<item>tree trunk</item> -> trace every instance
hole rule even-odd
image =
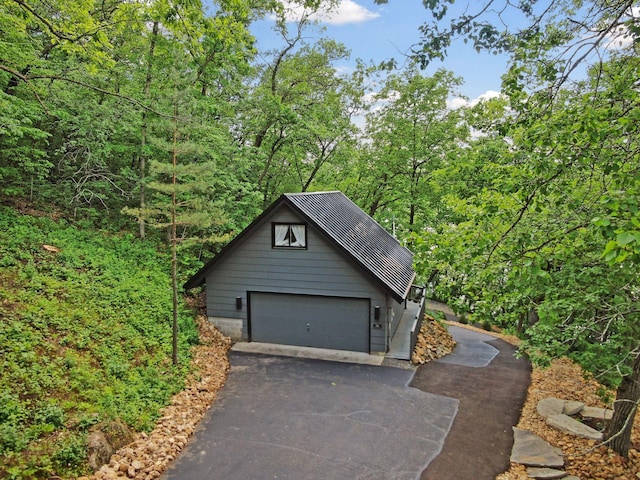
[[[176,192],[177,184],[177,174],[176,170],[177,166],[178,118],[177,103],[177,99],[174,109],[174,118],[172,162],[173,167],[172,182],[171,229],[172,268],[172,273],[173,310],[172,327],[172,361],[173,365],[178,365],[178,297],[177,274],[177,196]]]
[[[633,363],[632,373],[623,377],[622,382],[617,390],[613,417],[605,432],[605,437],[611,449],[623,457],[628,458],[628,453],[631,442],[631,435],[635,417],[640,399],[640,354],[638,354]]]
[[[144,210],[146,205],[145,190],[146,160],[147,126],[147,111],[143,109],[142,116],[141,141],[141,149],[139,159],[139,173],[140,195],[139,237],[144,239],[146,235],[145,230],[145,225]],[[152,78],[152,69],[153,59],[159,28],[159,22],[155,21],[153,25],[149,49],[145,82],[143,89],[143,93],[145,101],[149,100],[150,89]]]

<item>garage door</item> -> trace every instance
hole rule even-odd
[[[369,300],[335,297],[324,297],[305,295],[262,293],[253,292],[249,294],[251,341],[354,351],[369,352]]]

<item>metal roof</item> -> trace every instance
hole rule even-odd
[[[396,300],[400,301],[405,298],[415,277],[412,252],[403,246],[380,225],[340,191],[285,194],[286,199],[322,231],[332,239],[358,263],[391,291]]]
[[[248,236],[254,227],[266,220],[273,212],[283,205],[287,205],[316,226],[317,230],[326,236],[341,250],[380,284],[399,302],[405,299],[415,277],[411,252],[403,246],[381,226],[342,193],[338,191],[325,192],[301,193],[284,194],[268,208],[193,276],[184,285],[185,290],[202,285],[209,270]]]

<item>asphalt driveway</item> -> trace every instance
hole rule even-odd
[[[185,450],[164,475],[165,480],[214,479],[237,480],[256,479],[367,479],[416,479],[441,450],[458,409],[458,400],[421,391],[407,386],[415,373],[411,370],[395,368],[231,352],[231,370],[227,383]]]
[[[420,479],[425,480],[489,480],[508,468],[513,436],[511,427],[517,423],[529,384],[530,364],[526,359],[514,357],[515,347],[491,336],[451,325],[448,329],[458,343],[452,354],[414,370],[384,366],[377,366],[239,352],[231,352],[231,371],[226,384],[185,450],[163,476],[163,480],[219,479],[372,480]]]

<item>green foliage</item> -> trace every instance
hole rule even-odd
[[[0,249],[4,264],[0,279],[0,351],[3,361],[0,365],[0,456],[9,476],[29,476],[30,467],[20,462],[20,458],[31,459],[36,477],[47,472],[81,472],[86,454],[86,430],[99,420],[120,419],[138,431],[153,427],[159,410],[183,383],[186,369],[171,366],[171,295],[168,257],[154,243],[137,241],[129,234],[117,236],[72,226],[63,221],[55,222],[45,217],[22,216],[5,207],[0,207]],[[189,363],[190,346],[197,342],[198,334],[189,311],[182,305],[179,318],[179,353],[185,366]],[[55,448],[39,448],[56,437]],[[51,245],[60,250],[56,253],[45,250],[42,245]]]
[[[571,91],[558,90],[551,99],[546,91],[532,94],[516,119],[505,114],[501,122],[497,103],[477,105],[469,119],[488,131],[486,136],[471,143],[464,156],[438,172],[446,216],[424,232],[416,232],[409,238],[416,255],[418,272],[425,277],[432,276],[431,291],[460,311],[471,311],[475,317],[518,332],[525,340],[524,347],[536,362],[563,355],[571,357],[609,386],[617,386],[628,373],[640,338],[640,319],[637,312],[639,264],[637,260],[638,203],[638,130],[628,120],[638,114],[638,94],[634,88],[639,64],[636,57],[627,56],[602,64],[590,80],[576,85]]]
[[[357,182],[346,192],[363,206],[365,210],[381,222],[399,230],[402,237],[435,221],[440,213],[439,184],[434,180],[437,172],[456,159],[462,143],[467,139],[469,132],[460,111],[448,109],[447,101],[462,82],[450,72],[441,69],[431,76],[422,75],[416,64],[412,64],[397,74],[389,75],[375,98],[382,106],[366,115],[366,135],[370,142],[362,147],[363,151],[356,168]]]

